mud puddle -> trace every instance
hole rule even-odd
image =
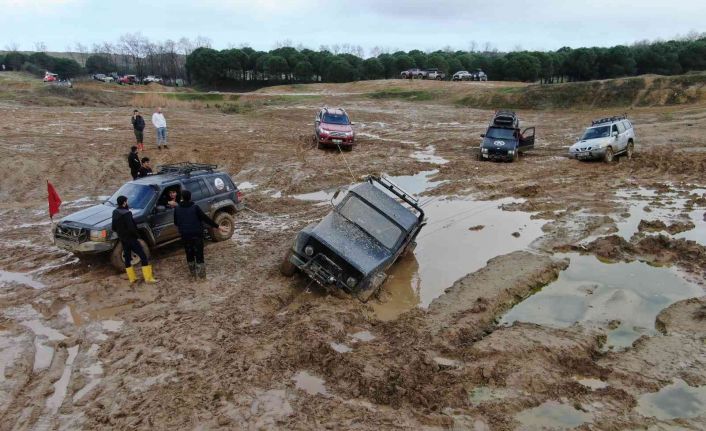
[[[432,164],[441,165],[445,164],[449,162],[449,160],[435,154],[436,149],[434,145],[429,145],[423,150],[419,150],[412,153],[411,157],[419,161]]]
[[[706,190],[699,188],[684,190],[677,189],[661,193],[652,189],[640,188],[635,190],[621,190],[616,193],[616,197],[621,201],[626,201],[628,205],[624,218],[615,222],[618,230],[617,234],[629,241],[632,236],[641,232],[645,234],[655,233],[668,234],[678,239],[682,238],[695,241],[706,246],[706,220],[704,216],[706,206],[698,204],[704,197]]]
[[[24,273],[0,270],[0,287],[15,284],[28,286],[34,289],[44,289],[46,286],[42,283],[36,280],[30,276]]]
[[[570,254],[569,268],[560,273],[558,279],[514,307],[500,319],[500,325],[510,325],[517,321],[563,328],[577,324],[607,332],[606,349],[622,349],[628,347],[642,335],[653,336],[658,334],[655,324],[655,320],[660,311],[677,301],[703,295],[703,289],[686,281],[674,269],[653,267],[641,262],[605,264],[593,256]]]
[[[390,320],[417,306],[426,307],[458,279],[483,267],[493,257],[528,248],[532,242],[543,234],[541,227],[547,220],[531,219],[532,213],[503,210],[503,206],[520,202],[516,199],[508,198],[495,201],[481,201],[453,199],[434,197],[427,201],[423,208],[429,223],[418,236],[414,256],[403,257],[391,268],[378,301],[369,302],[380,320]]]
[[[310,395],[321,395],[326,397],[329,396],[325,386],[325,381],[305,371],[300,371],[291,378],[295,383],[296,388],[305,392]]]
[[[416,195],[432,189],[442,183],[441,181],[433,181],[431,178],[438,173],[438,170],[431,170],[427,171],[423,171],[413,175],[397,176],[387,177],[400,187],[409,193]],[[295,199],[307,201],[327,202],[331,200],[337,191],[342,191],[336,199],[342,199],[346,193],[342,193],[355,187],[357,183],[313,192],[295,195],[293,196]]]
[[[644,417],[654,417],[661,420],[675,419],[680,418],[687,419],[706,415],[706,386],[692,387],[680,379],[675,379],[674,383],[667,386],[655,393],[650,393],[642,395],[638,400],[638,405],[635,410]]]
[[[522,424],[519,429],[526,430],[569,430],[591,421],[592,416],[571,406],[554,401],[547,401],[539,406],[521,412],[514,417]]]

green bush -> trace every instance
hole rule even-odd
[[[417,90],[405,90],[398,88],[390,88],[381,90],[368,94],[368,96],[374,99],[396,99],[420,101],[426,101],[434,99],[435,95],[429,91]]]

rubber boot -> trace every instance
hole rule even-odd
[[[146,265],[142,267],[143,276],[146,283],[155,283],[158,281],[153,277],[152,265]]]
[[[206,279],[206,268],[204,263],[196,263],[196,274],[198,278],[202,279]]]
[[[126,272],[128,276],[128,279],[131,285],[137,281],[137,276],[135,271],[133,267],[132,266],[126,268]]]
[[[188,264],[190,275],[195,278],[197,276],[196,267],[196,262],[187,262]]]

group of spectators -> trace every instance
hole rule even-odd
[[[206,275],[204,260],[203,228],[204,224],[227,233],[227,228],[218,225],[204,213],[202,209],[191,200],[191,191],[183,190],[179,198],[177,190],[169,190],[168,200],[165,206],[174,210],[174,222],[183,241],[189,272],[194,277],[205,279]],[[154,277],[152,268],[139,240],[140,236],[126,196],[118,196],[117,201],[118,206],[114,211],[112,217],[112,230],[117,234],[123,249],[123,257],[127,275],[131,284],[137,282],[137,275],[132,265],[132,253],[136,254],[140,259],[145,282],[150,283],[158,282]],[[132,146],[128,158],[128,163],[133,180],[148,176],[153,174],[150,158],[145,156],[140,157],[139,151],[144,151],[144,136],[145,122],[139,111],[134,109],[131,121],[137,144]],[[167,140],[167,124],[162,110],[159,106],[152,115],[151,120],[156,130],[157,142],[157,150],[168,149]]]

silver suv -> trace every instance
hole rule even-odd
[[[615,116],[600,119],[592,122],[591,126],[586,129],[580,140],[571,146],[569,150],[569,157],[581,160],[597,159],[601,159],[608,163],[613,162],[614,158],[619,155],[625,155],[627,159],[631,159],[634,152],[635,139],[635,135],[633,126],[626,116]]]

